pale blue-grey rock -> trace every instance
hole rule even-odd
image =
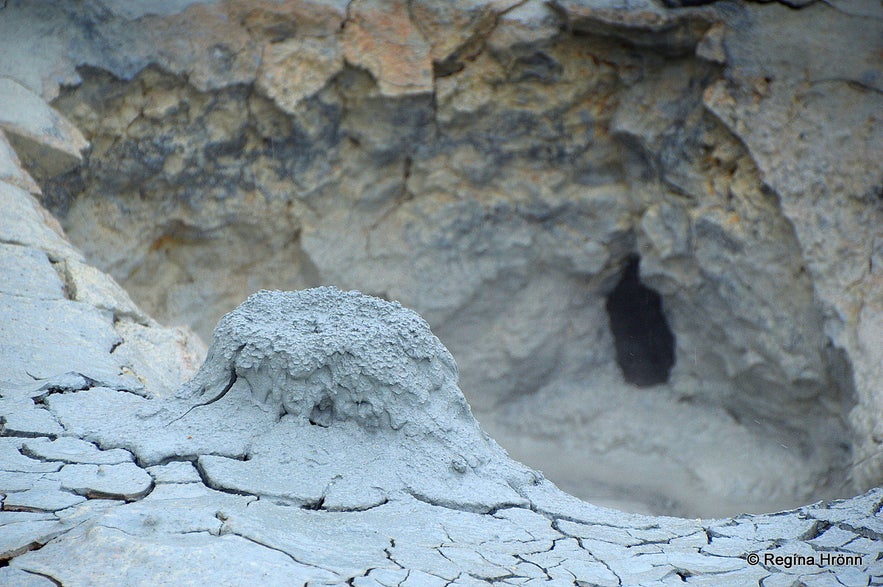
[[[9,437],[2,437],[0,440],[0,469],[11,472],[41,473],[58,471],[63,464],[57,463],[44,462],[37,459],[28,458],[20,451],[25,441],[21,438]]]
[[[43,473],[33,472],[11,471],[4,466],[0,473],[0,485],[3,489],[3,493],[9,494],[15,492],[25,491],[34,486],[34,483],[43,477]]]
[[[76,494],[62,487],[62,481],[44,476],[34,481],[33,485],[24,491],[8,493],[3,502],[3,508],[10,511],[42,511],[53,512],[65,509],[85,501],[85,497]]]
[[[25,190],[12,184],[0,181],[0,209],[3,213],[0,217],[0,243],[22,245],[43,250],[53,262],[67,257],[82,259],[82,254],[76,251],[59,232],[55,230],[47,223],[48,214],[31,194]],[[43,279],[52,279],[46,275]]]
[[[7,294],[0,294],[0,340],[9,347],[8,360],[0,365],[0,379],[21,382],[36,379],[45,379],[64,372],[81,372],[86,378],[116,386],[140,387],[139,381],[121,376],[121,366],[110,356],[110,351],[120,340],[112,325],[112,316],[91,306],[64,299],[55,300],[24,298]]]
[[[180,585],[253,585],[283,586],[314,581],[333,585],[338,576],[329,571],[301,564],[285,553],[233,535],[216,536],[206,533],[167,534],[160,542],[148,533],[134,536],[111,527],[99,525],[76,528],[68,535],[72,540],[63,558],[45,548],[24,554],[23,568],[28,571],[53,577],[64,585],[74,587],[86,587],[98,584],[173,586]]]
[[[133,453],[140,464],[146,466],[160,464],[169,460],[194,460],[201,454],[223,456],[238,459],[244,458],[254,437],[276,420],[276,416],[260,408],[247,393],[234,389],[219,401],[197,409],[192,405],[174,399],[155,402],[134,394],[97,386],[75,394],[54,394],[47,397],[44,402],[68,431],[105,449],[123,448]],[[132,429],[140,430],[137,435],[129,434]]]
[[[12,568],[6,567],[0,569],[0,583],[8,587],[53,587],[57,585],[54,581],[42,575],[28,572]]]
[[[67,464],[57,473],[52,476],[60,480],[62,488],[75,494],[93,498],[126,500],[130,501],[138,499],[148,494],[153,486],[153,480],[145,470],[130,462],[125,462],[114,464]]]
[[[14,185],[32,193],[39,193],[40,189],[31,176],[22,168],[20,160],[12,146],[9,142],[4,132],[0,129],[0,181]]]
[[[0,430],[3,434],[11,436],[28,437],[57,436],[63,433],[63,429],[51,413],[41,406],[36,405],[30,397],[19,397],[5,396],[0,398]]]
[[[0,515],[0,525],[3,531],[0,535],[0,555],[4,560],[12,558],[48,541],[68,528],[62,524],[50,514],[39,512],[25,512],[3,511]]]
[[[51,177],[69,170],[82,161],[82,151],[89,145],[78,129],[43,101],[41,97],[16,80],[8,77],[0,77],[0,102],[5,106],[0,112],[0,128],[16,150],[17,154],[31,170],[35,170],[45,177]]]
[[[48,270],[52,268],[45,253],[27,247],[4,244],[0,244],[0,267],[11,268],[4,273],[4,278],[0,284],[0,293],[38,298],[60,299],[64,297],[64,287],[56,272]]]

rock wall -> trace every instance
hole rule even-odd
[[[87,263],[80,251],[70,244],[57,220],[38,202],[39,186],[21,164],[24,159],[33,172],[63,173],[83,163],[79,151],[87,145],[80,132],[35,94],[15,81],[4,77],[0,81],[0,201],[0,268],[3,278],[0,294],[0,327],[2,358],[0,380],[4,387],[13,389],[25,382],[43,381],[59,377],[74,388],[91,383],[114,386],[123,384],[142,390],[148,385],[158,395],[174,393],[184,379],[191,377],[205,357],[205,346],[188,327],[164,328],[139,309],[126,292],[109,276]],[[44,417],[28,397],[23,403],[5,391],[0,414],[0,436],[60,434],[59,425]]]
[[[881,92],[879,8],[857,2],[812,3],[799,9],[774,3],[663,9],[647,1],[625,10],[604,3],[478,2],[442,6],[431,2],[228,2],[157,7],[129,3],[15,4],[0,12],[0,44],[29,58],[0,64],[0,72],[48,98],[92,146],[83,163],[68,172],[23,155],[48,205],[89,260],[115,277],[140,305],[165,324],[188,324],[207,338],[219,317],[258,288],[295,289],[329,283],[397,300],[418,310],[457,359],[463,389],[483,426],[512,453],[578,496],[623,507],[696,516],[777,509],[868,488],[882,480],[883,283],[881,279]],[[639,281],[659,293],[676,360],[665,383],[642,388],[628,383],[618,362],[608,302],[628,265],[639,258]]]

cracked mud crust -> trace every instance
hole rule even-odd
[[[329,287],[297,292],[259,292],[220,322],[203,368],[173,397],[147,397],[78,376],[60,378],[51,386],[38,382],[0,387],[4,401],[16,398],[50,417],[64,431],[57,434],[34,433],[0,438],[0,556],[5,562],[0,577],[9,584],[62,585],[220,584],[412,586],[435,585],[868,585],[883,576],[883,489],[846,501],[813,505],[790,512],[704,521],[628,514],[583,503],[513,460],[480,430],[457,387],[454,361],[420,317],[397,304]]]
[[[84,137],[47,103],[63,84],[93,88],[88,79],[113,73],[122,81],[154,76],[196,109],[199,96],[257,87],[251,107],[272,99],[283,112],[320,107],[329,78],[363,87],[376,75],[379,93],[366,98],[404,126],[428,127],[414,112],[430,107],[437,131],[453,118],[499,126],[467,87],[497,67],[490,59],[518,50],[506,73],[544,85],[565,73],[571,33],[579,43],[632,44],[613,64],[590,57],[600,90],[622,82],[636,90],[617,112],[585,112],[594,140],[612,131],[643,145],[640,154],[668,169],[664,184],[677,191],[650,205],[629,238],[644,239],[643,259],[664,286],[692,247],[702,270],[712,273],[738,255],[701,247],[720,242],[774,256],[753,231],[794,224],[785,256],[806,254],[800,280],[781,282],[790,307],[810,290],[826,304],[833,343],[854,369],[856,454],[864,480],[879,478],[879,352],[879,251],[874,208],[831,204],[830,195],[880,196],[874,156],[871,115],[852,126],[844,103],[876,104],[880,76],[860,63],[875,44],[855,41],[854,20],[871,32],[881,12],[847,0],[712,6],[669,10],[641,0],[625,11],[615,1],[598,8],[579,1],[477,3],[463,13],[423,1],[237,2],[0,2],[0,42],[14,57],[0,59],[0,127],[0,585],[45,587],[230,585],[396,587],[509,585],[552,586],[883,586],[883,489],[775,513],[702,520],[640,515],[590,505],[560,490],[539,473],[511,459],[477,424],[458,386],[455,361],[419,315],[395,303],[331,288],[255,294],[220,323],[209,356],[186,329],[164,328],[145,315],[111,277],[88,264],[40,202],[39,179],[75,168],[83,160]],[[355,177],[360,190],[396,200],[368,214],[346,201],[347,212],[370,223],[369,249],[393,251],[399,224],[456,259],[473,217],[440,223],[420,182],[470,194],[473,183],[435,176],[407,137],[363,108],[363,145],[346,143],[357,152],[395,145],[409,153],[404,163],[383,159],[375,178]],[[660,79],[612,76],[634,74],[634,56],[658,53],[674,59],[656,72],[662,80],[686,80],[717,119],[707,136],[718,142],[722,123],[736,133],[697,158],[765,181],[762,195],[725,180],[726,206],[758,207],[744,222],[709,199],[699,208],[682,208],[708,176],[662,157],[688,144],[664,138],[685,119],[638,97],[659,95]],[[294,255],[310,275],[350,264],[370,278],[390,260],[351,255],[346,241],[365,227],[339,221],[291,226],[284,217],[278,234],[303,233],[306,253]],[[603,282],[602,257],[619,249],[619,214],[606,214],[607,221],[573,230],[583,252],[564,261]],[[127,134],[173,114],[180,103],[159,92],[146,103],[116,114]],[[807,24],[821,13],[829,36],[795,28],[801,38],[848,45],[850,51],[806,50],[792,39],[767,53],[767,40],[789,37],[788,22]],[[792,97],[834,103],[810,112],[841,116],[839,133],[791,116]],[[513,346],[503,370],[487,378],[524,377],[550,337],[533,346]],[[679,73],[695,44],[700,58],[727,69],[727,77],[707,86]],[[545,226],[553,208],[531,199],[511,208],[503,199],[493,223],[527,218]],[[460,264],[446,265],[429,255],[411,273],[448,266],[452,277],[439,295],[459,305],[465,295]],[[628,405],[614,426],[603,413],[582,428],[609,443],[634,415]],[[539,414],[572,416],[573,403],[539,394],[527,425],[535,426]],[[486,241],[480,251],[537,250],[531,235],[514,232],[502,242]],[[603,206],[632,206],[618,178],[615,191],[579,184]],[[394,206],[413,206],[440,234],[401,219]],[[794,52],[811,84],[789,77],[788,51]],[[806,349],[796,346],[794,362],[776,361],[800,376]],[[558,290],[526,287],[526,294],[554,303]],[[484,303],[496,311],[510,291],[499,286]],[[150,189],[142,176],[126,175],[111,163],[112,176]],[[548,249],[530,265],[554,266],[559,249]],[[330,178],[322,165],[298,179],[322,183]],[[285,148],[284,159],[303,150],[273,139],[261,149]],[[482,323],[463,331],[494,338],[499,331]],[[390,32],[410,32],[411,45],[388,43]],[[539,184],[517,173],[504,188]],[[402,168],[402,185],[385,183],[390,168]],[[207,128],[224,128],[234,107],[219,115]],[[184,162],[170,158],[164,172],[180,175]],[[219,187],[203,174],[184,183]],[[131,53],[105,51],[115,37]],[[507,82],[493,72],[488,85],[505,90]],[[210,157],[212,165],[225,157],[223,140]],[[775,190],[782,214],[763,202]],[[312,204],[326,206],[325,194],[309,191]],[[452,167],[476,158],[470,146]],[[158,255],[174,249],[158,234]],[[602,244],[579,239],[609,231]],[[682,297],[682,313],[702,306]],[[760,271],[741,265],[757,286]],[[93,153],[108,146],[91,134]],[[78,126],[95,112],[76,111]],[[473,364],[498,365],[479,353]],[[831,94],[817,94],[817,84],[832,85]],[[127,247],[100,245],[126,257]],[[142,153],[128,160],[156,164]],[[759,320],[773,319],[759,302]],[[816,132],[832,142],[811,144]],[[467,170],[484,182],[480,165]],[[719,307],[736,301],[722,292]],[[708,20],[719,6],[722,23]],[[769,358],[745,356],[746,365]],[[753,302],[742,300],[743,318]]]

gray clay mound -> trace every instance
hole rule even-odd
[[[635,515],[593,506],[558,490],[540,474],[511,460],[479,427],[457,385],[457,369],[452,357],[417,314],[393,302],[327,287],[295,292],[261,291],[220,321],[203,367],[176,395],[154,396],[120,380],[115,387],[74,374],[39,384],[3,385],[3,400],[18,398],[49,418],[64,435],[54,440],[31,422],[30,438],[0,438],[0,488],[5,493],[0,552],[9,562],[0,572],[3,585],[39,585],[43,579],[66,586],[106,584],[135,585],[415,585],[735,585],[820,584],[866,584],[880,573],[880,489],[846,502],[819,504],[780,514],[705,521]],[[754,565],[752,555],[781,558]]]
[[[279,412],[326,428],[337,422],[354,422],[364,429],[399,429],[408,424],[438,433],[437,426],[468,417],[469,408],[456,387],[457,369],[452,357],[417,314],[393,303],[351,292],[345,293],[329,286],[298,292],[260,291],[220,321],[215,331],[207,361],[181,395],[216,401],[241,378],[258,401]]]
[[[271,416],[251,445],[244,462],[215,456],[199,458],[209,478],[242,489],[238,482],[222,478],[263,479],[248,482],[249,492],[274,494],[335,509],[374,506],[400,491],[434,503],[446,503],[481,511],[527,502],[516,487],[541,480],[540,476],[507,458],[502,450],[480,430],[457,384],[457,369],[453,359],[422,318],[396,303],[327,286],[298,292],[263,291],[255,294],[219,322],[205,364],[179,394],[178,400],[195,402],[181,417],[199,418],[204,408],[231,396],[230,402],[242,402],[245,394]],[[306,486],[315,490],[305,495],[292,488]]]
[[[527,505],[523,486],[540,483],[542,476],[509,459],[503,450],[480,429],[457,385],[457,369],[452,357],[417,314],[394,303],[325,286],[299,292],[261,291],[220,321],[203,367],[174,397],[149,400],[98,388],[80,394],[48,397],[47,402],[64,425],[104,446],[130,449],[145,466],[183,459],[195,461],[209,488],[277,499],[295,505],[338,510],[372,508],[401,494],[463,510],[484,512],[503,507]],[[138,435],[124,433],[136,428]]]

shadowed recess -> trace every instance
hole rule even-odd
[[[642,387],[667,383],[670,372],[675,363],[675,338],[669,327],[662,308],[661,295],[641,283],[639,273],[640,257],[634,254],[629,260],[618,283],[607,298],[606,307],[613,336],[618,364],[627,382]]]

